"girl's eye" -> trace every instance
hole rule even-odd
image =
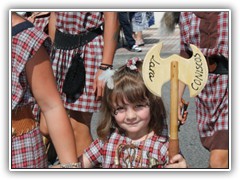
[[[139,104],[135,106],[136,111],[137,110],[140,110],[145,107],[147,106],[144,104]]]
[[[149,107],[148,103],[144,103],[142,104],[136,104],[134,107],[135,110],[138,111],[143,109],[144,108]]]
[[[113,111],[114,115],[118,115],[116,114],[121,113],[125,112],[125,108],[123,107],[118,107]]]

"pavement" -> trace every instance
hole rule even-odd
[[[189,94],[188,89],[184,92],[183,98],[188,102],[190,102],[188,109],[188,118],[186,124],[180,128],[179,137],[179,142],[181,151],[185,158],[190,168],[196,168],[200,169],[209,167],[208,166],[209,152],[203,148],[200,142],[195,115],[195,107],[194,98],[189,98]],[[173,54],[178,54],[180,50],[179,28],[177,26],[175,30],[172,34],[167,34],[160,31],[159,28],[150,28],[143,31],[143,36],[145,44],[144,46],[141,46],[143,52],[133,52],[129,51],[126,47],[126,42],[122,34],[116,51],[113,65],[115,69],[116,68],[124,64],[127,59],[134,57],[139,57],[144,58],[149,49],[154,45],[160,42],[163,42],[163,46],[161,52],[161,57],[167,57]],[[162,91],[163,95],[162,96],[165,106],[167,110],[168,118],[169,123],[170,93],[170,83],[166,83],[163,87]],[[92,120],[91,128],[91,132],[94,139],[97,138],[96,129],[98,122],[98,113],[94,113]]]
[[[118,48],[115,55],[115,60],[123,58],[124,60],[128,59],[128,58],[136,56],[144,58],[149,49],[154,45],[160,42],[160,41],[163,42],[163,48],[162,46],[161,56],[163,53],[164,57],[166,55],[175,54],[179,52],[180,48],[179,43],[180,45],[179,33],[179,29],[176,27],[175,31],[171,34],[165,34],[161,32],[158,28],[150,28],[144,31],[143,32],[143,36],[145,45],[141,46],[142,50],[142,52],[132,52],[127,49],[127,44],[122,33],[120,33],[121,37],[120,36],[120,41],[118,45]],[[118,66],[121,62],[121,60],[119,61],[114,61],[114,65]]]

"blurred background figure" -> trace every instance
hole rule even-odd
[[[143,31],[147,29],[155,23],[154,20],[154,13],[152,12],[130,12],[130,18],[132,26],[133,34],[133,36],[136,42],[136,45],[140,46],[144,46],[144,44]]]
[[[165,12],[163,15],[163,16],[160,22],[160,34],[163,35],[168,35],[173,33],[176,27],[179,23],[179,20],[180,12]]]
[[[127,45],[129,50],[135,52],[141,52],[142,50],[137,44],[135,38],[134,40],[132,26],[129,15],[130,15],[129,12],[118,12],[119,16],[119,19],[120,25],[122,29],[124,35],[125,41],[126,39]]]

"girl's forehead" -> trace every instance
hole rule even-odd
[[[113,103],[112,103],[114,107],[118,106],[129,105],[136,105],[138,103],[143,103],[147,101],[145,98],[144,100],[142,99],[143,100],[137,99],[134,101],[130,101],[125,97],[117,97]]]
[[[113,103],[114,106],[120,105],[124,105],[131,104],[127,99],[126,97],[118,97],[120,96],[116,97],[115,101]]]

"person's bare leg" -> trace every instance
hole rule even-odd
[[[136,39],[137,41],[141,41],[142,39],[142,31],[140,31],[136,33]]]
[[[77,150],[77,155],[79,156],[84,152],[84,148],[85,150],[90,145],[93,140],[92,136],[91,135],[91,129],[90,131],[91,121],[93,113],[83,112],[78,112],[79,116],[80,117],[71,117],[70,119],[73,129],[75,137]]]
[[[78,116],[76,116],[70,117],[70,121],[74,132],[77,150],[77,155],[80,156],[86,148],[90,145],[93,140],[91,133],[90,127],[91,125],[91,121],[93,113],[83,112],[77,112]],[[46,142],[47,143],[49,139],[47,126],[46,123],[45,119],[43,115],[41,115],[40,124],[40,130],[45,138]]]
[[[136,38],[135,38],[137,45],[144,45],[144,43],[142,35],[142,31],[140,31],[136,33]]]
[[[228,168],[228,150],[212,150],[210,153],[209,168]]]

